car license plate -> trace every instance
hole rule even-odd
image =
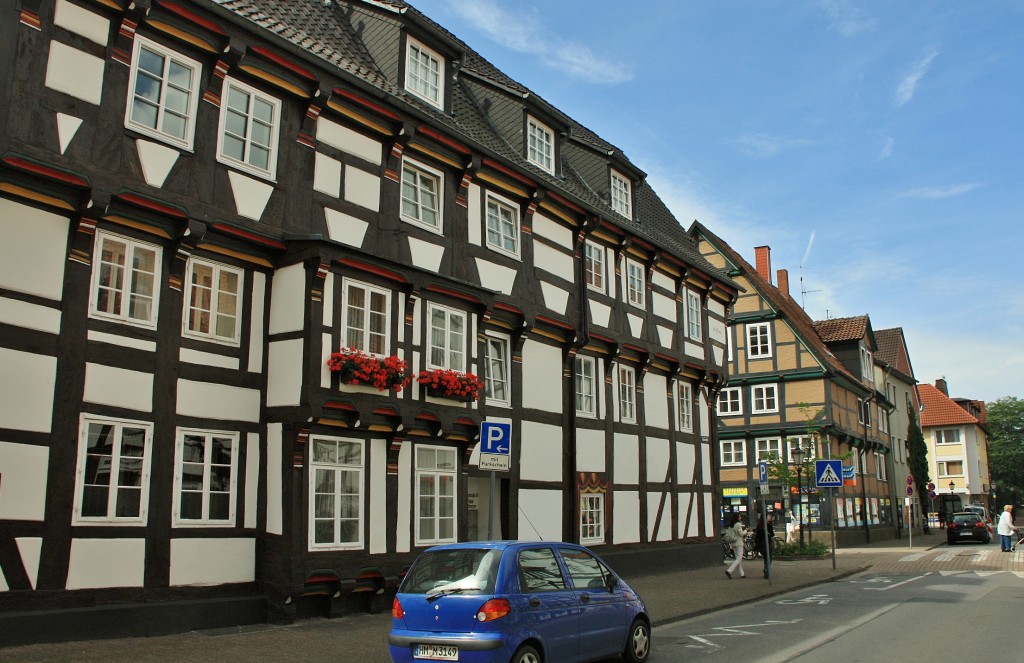
[[[969,531],[962,531],[964,532],[960,532],[960,536],[963,537],[968,537],[972,536],[973,533]]]
[[[454,661],[458,661],[458,647],[447,645],[415,644],[413,651],[414,658],[419,659],[431,660]]]

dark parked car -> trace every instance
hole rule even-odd
[[[991,542],[991,534],[988,525],[979,514],[971,512],[953,513],[947,528],[947,543],[951,545],[963,541],[979,541],[986,544]]]
[[[650,652],[650,618],[643,600],[591,550],[571,543],[502,541],[457,543],[433,547],[421,553],[401,583],[393,603],[389,640],[391,660],[400,663],[426,660],[471,663],[574,663],[597,660],[618,654],[628,663],[645,662]]]

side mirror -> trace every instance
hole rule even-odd
[[[617,587],[619,583],[618,578],[612,574],[608,574],[606,578],[606,586],[609,591],[613,591]]]

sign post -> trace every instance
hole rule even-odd
[[[770,586],[772,583],[772,576],[771,572],[773,547],[774,541],[768,535],[768,517],[765,497],[768,491],[768,473],[766,461],[758,461],[759,489],[761,505],[763,535],[765,543],[765,561],[766,573]]]
[[[480,426],[480,452],[478,464],[479,469],[491,469],[488,505],[488,540],[493,540],[494,507],[496,488],[496,471],[508,472],[510,468],[511,442],[511,423],[504,423],[483,421]]]
[[[909,533],[909,547],[912,548],[913,531],[912,522],[913,494],[914,496],[914,479],[912,475],[907,475],[906,480],[907,486],[906,491],[907,497],[905,501],[905,511],[910,518],[907,529]]]
[[[830,492],[831,500],[831,535],[832,557],[832,568],[836,569],[836,533],[835,529],[836,499],[836,489],[843,486],[843,471],[841,459],[815,460],[815,480],[817,488],[833,488]]]

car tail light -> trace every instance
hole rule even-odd
[[[499,599],[495,598],[488,601],[481,607],[476,616],[479,622],[487,622],[496,620],[508,615],[511,611],[511,607],[509,601],[505,599]]]
[[[393,601],[391,613],[393,618],[398,619],[404,619],[404,611],[397,597],[395,597]]]
[[[985,523],[981,521],[977,521],[974,526],[980,528],[986,527]]]
[[[956,523],[950,522],[948,525],[948,529],[953,530],[957,528],[957,527]]]

